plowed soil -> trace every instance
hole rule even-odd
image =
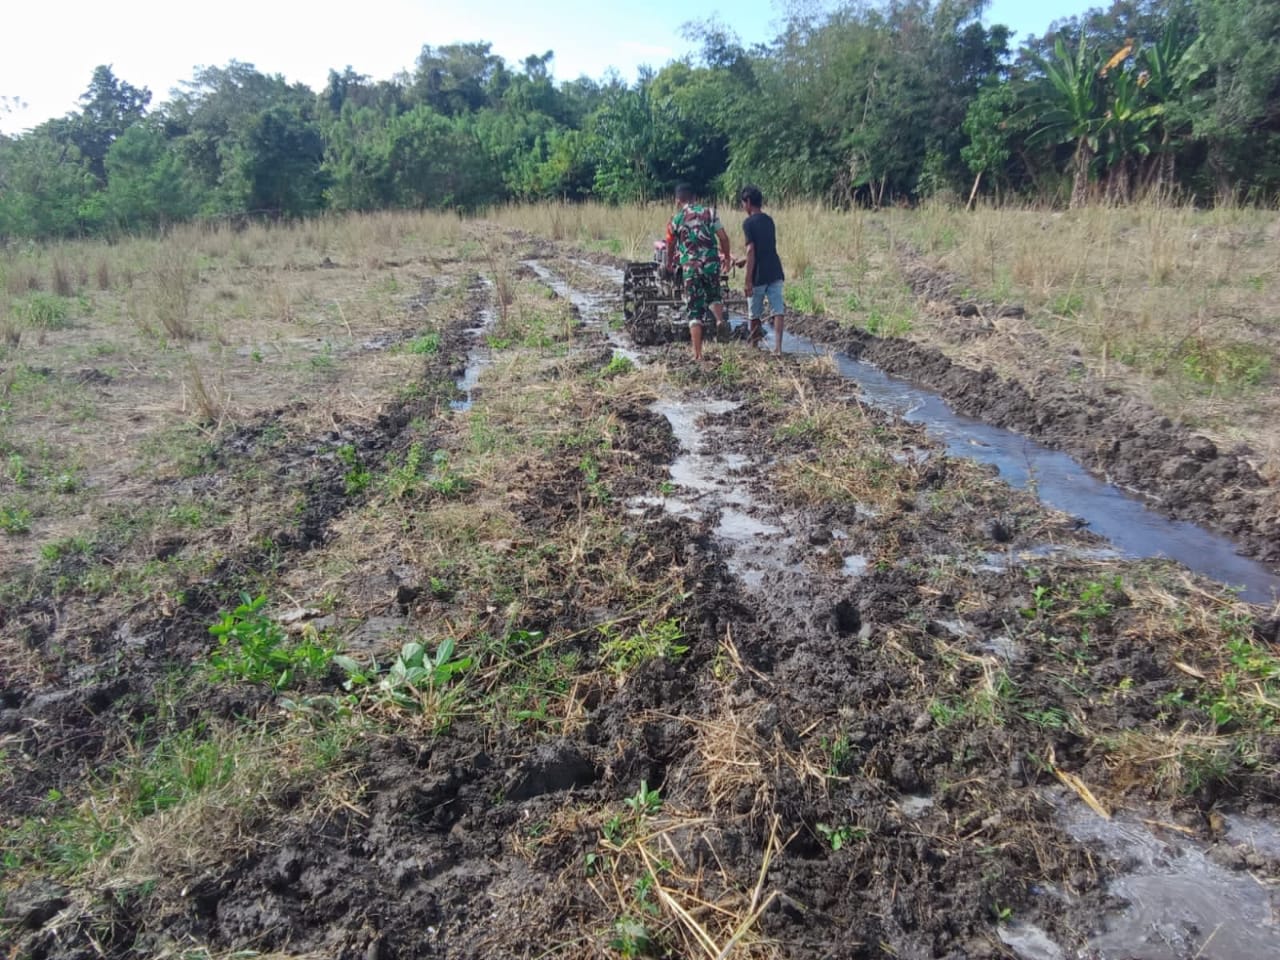
[[[187,476],[159,473],[141,496],[169,508],[200,496],[218,521],[137,538],[95,527],[94,549],[15,569],[0,612],[0,799],[6,956],[27,958],[166,957],[501,958],[586,957],[984,958],[1020,956],[1005,942],[1011,926],[1039,928],[1067,956],[1095,956],[1093,939],[1124,907],[1107,885],[1129,865],[1071,836],[1059,818],[1064,807],[1141,815],[1173,845],[1191,844],[1276,890],[1280,854],[1227,827],[1227,816],[1277,823],[1277,617],[1171,565],[1097,559],[1099,540],[973,464],[946,456],[920,429],[868,407],[827,362],[770,357],[743,344],[714,344],[700,367],[680,344],[643,348],[639,369],[615,365],[607,327],[617,288],[585,272],[573,284],[603,298],[597,315],[568,306],[526,271],[442,260],[421,266],[421,297],[438,307],[437,344],[398,394],[346,399],[336,386],[323,422],[304,396],[219,431]],[[1263,561],[1280,562],[1274,495],[1244,461],[1127,405],[1078,394],[1069,382],[1018,384],[955,366],[934,351],[795,319],[797,329],[941,391],[963,412],[1033,434],[1155,498],[1170,515],[1209,523]],[[383,678],[408,639],[471,658],[453,678],[413,688],[406,707],[334,661],[285,685],[209,674],[214,625],[244,594],[264,594],[289,637],[319,636]],[[489,232],[479,238],[513,263],[530,257],[569,277],[575,250]],[[486,317],[491,356],[469,409],[450,407]],[[1173,947],[1134,942],[1131,957],[1216,956],[1208,929]],[[125,590],[127,576],[176,557],[155,588]],[[427,452],[417,484],[394,485],[414,448]],[[420,324],[407,305],[387,329],[404,342]],[[356,463],[375,479],[365,488],[351,480]],[[105,568],[116,582],[85,580]]]

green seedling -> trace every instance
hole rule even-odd
[[[829,742],[824,736],[821,741],[821,747],[828,759],[826,775],[829,778],[837,778],[843,775],[847,770],[852,754],[850,739],[847,734],[842,733]]]
[[[622,916],[615,924],[609,946],[625,958],[636,958],[649,955],[651,948],[651,936],[642,921],[630,916]]]
[[[423,479],[421,468],[425,456],[423,446],[420,442],[414,442],[406,452],[403,464],[390,468],[384,482],[384,488],[388,496],[399,500],[414,493]]]
[[[642,780],[639,789],[634,796],[626,798],[624,802],[632,811],[636,817],[653,816],[660,812],[662,807],[662,801],[659,789],[650,790],[647,785],[647,781]]]
[[[405,644],[399,654],[377,686],[376,697],[406,709],[418,710],[432,717],[437,730],[448,728],[463,690],[453,682],[473,666],[473,658],[455,656],[455,640],[446,637],[439,643],[434,654],[429,654],[425,644],[414,641]]]
[[[829,844],[833,852],[838,851],[856,840],[866,839],[867,831],[863,828],[859,828],[848,825],[833,826],[823,823],[817,823],[816,827],[819,832]]]

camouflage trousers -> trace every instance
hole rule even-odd
[[[723,302],[719,272],[712,274],[695,274],[687,279],[685,285],[687,300],[687,310],[689,325],[700,324],[710,313],[710,306]]]

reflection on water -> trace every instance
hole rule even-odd
[[[1074,799],[1059,797],[1060,822],[1074,839],[1097,846],[1126,867],[1109,882],[1108,892],[1126,901],[1128,906],[1117,914],[1104,917],[1090,941],[1090,948],[1106,960],[1183,960],[1197,956],[1217,960],[1257,960],[1280,957],[1280,933],[1272,892],[1248,872],[1228,870],[1207,857],[1205,846],[1185,838],[1161,839],[1139,821],[1124,814],[1108,821]],[[1276,832],[1255,821],[1243,821],[1256,833],[1267,834],[1274,843]]]
[[[1004,481],[1017,488],[1032,487],[1044,503],[1085,520],[1090,529],[1108,539],[1128,557],[1168,557],[1201,574],[1227,584],[1242,587],[1242,598],[1255,603],[1271,603],[1280,598],[1280,578],[1258,563],[1239,555],[1230,541],[1187,522],[1170,520],[1152,511],[1133,496],[1092,476],[1068,455],[1047,448],[1019,434],[954,413],[939,396],[886,373],[867,363],[837,352],[833,356],[841,373],[857,382],[866,401],[921,424],[946,444],[949,454],[995,465]],[[828,352],[810,340],[784,333],[783,352],[809,354]]]

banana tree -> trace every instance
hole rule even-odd
[[[1099,135],[1105,119],[1098,54],[1089,49],[1082,32],[1075,51],[1070,53],[1060,37],[1056,40],[1052,58],[1037,58],[1042,80],[1029,108],[1034,122],[1030,141],[1051,144],[1074,143],[1071,165],[1073,183],[1070,204],[1072,208],[1083,205],[1087,199],[1090,169],[1099,150]]]
[[[1131,69],[1112,70],[1108,76],[1109,104],[1099,129],[1107,172],[1107,196],[1110,201],[1127,202],[1131,196],[1132,172],[1136,158],[1148,156],[1151,152],[1150,136],[1164,111],[1164,104],[1146,102],[1144,91],[1147,81],[1145,76]]]
[[[1146,47],[1140,53],[1141,76],[1147,77],[1143,89],[1146,99],[1163,107],[1155,121],[1158,137],[1154,146],[1155,160],[1151,165],[1146,187],[1162,192],[1173,183],[1176,150],[1172,140],[1190,129],[1190,103],[1195,85],[1208,72],[1208,66],[1199,55],[1200,39],[1195,37],[1177,21],[1171,21],[1157,42]]]

